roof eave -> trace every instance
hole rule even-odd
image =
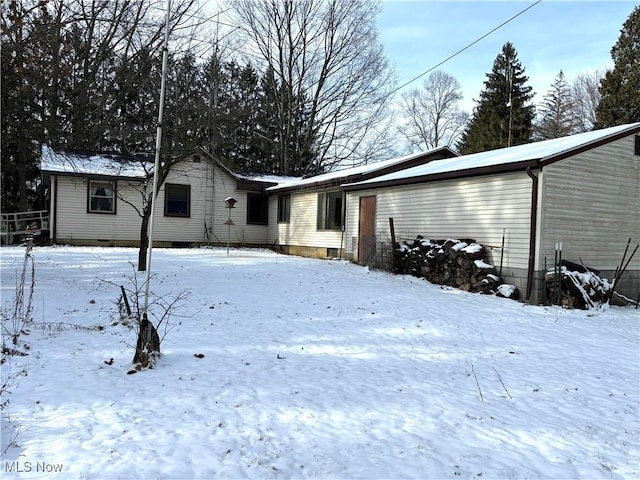
[[[314,182],[302,185],[284,186],[281,188],[270,188],[268,193],[287,194],[295,191],[300,192],[325,188],[341,188],[346,184],[360,182],[410,168],[428,163],[435,160],[458,157],[459,155],[448,147],[441,147],[437,149],[417,156],[408,160],[375,170],[369,172],[338,177],[323,181]]]
[[[458,170],[390,180],[366,183],[367,184],[345,184],[341,187],[346,191],[353,191],[402,186],[439,181],[484,176],[488,175],[524,171],[528,168],[541,168],[538,158],[529,160],[491,166]]]
[[[85,172],[68,172],[64,171],[43,169],[40,169],[42,175],[59,176],[82,178],[94,178],[107,179],[112,181],[121,180],[142,182],[146,180],[147,176],[133,176],[114,174],[109,174]],[[153,178],[153,173],[150,173],[149,178]]]
[[[545,157],[540,160],[540,166],[546,166],[561,160],[577,155],[593,149],[621,139],[634,134],[640,133],[640,124],[635,126],[605,137],[597,139],[570,149]]]

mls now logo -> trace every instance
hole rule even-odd
[[[61,473],[63,470],[63,464],[58,464],[43,462],[33,462],[27,461],[23,462],[13,461],[4,461],[4,473],[28,473],[32,472],[39,473]]]

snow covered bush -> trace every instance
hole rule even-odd
[[[559,268],[548,270],[545,276],[547,288],[547,301],[551,304],[557,304],[567,308],[591,309],[600,308],[609,301],[612,284],[606,279],[600,277],[599,272],[570,262],[563,261]]]

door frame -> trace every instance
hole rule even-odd
[[[368,195],[359,197],[358,237],[358,264],[365,265],[371,264],[371,256],[373,252],[373,258],[375,261],[376,237],[376,216],[377,200],[376,195]]]

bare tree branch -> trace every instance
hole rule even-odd
[[[391,71],[388,67],[375,27],[375,17],[378,11],[378,3],[367,0],[301,0],[293,2],[240,0],[231,4],[247,38],[247,52],[259,55],[265,70],[271,72],[272,88],[277,94],[278,148],[282,173],[301,173],[326,170],[346,159],[352,162],[362,160],[366,143],[379,137],[368,135],[372,127],[384,118],[391,85]],[[299,164],[301,157],[310,154],[314,157],[312,163],[303,166]]]
[[[398,129],[408,142],[410,151],[422,151],[445,145],[454,145],[462,132],[468,120],[468,114],[460,110],[458,104],[463,98],[460,85],[457,79],[450,75],[441,71],[433,71],[423,83],[422,89],[414,89],[402,94],[401,99],[401,108],[407,120]]]
[[[604,70],[599,69],[590,72],[579,74],[575,79],[571,86],[571,95],[573,99],[575,133],[585,132],[593,129],[596,119],[596,111],[601,98],[600,91],[600,84],[605,74]]]

